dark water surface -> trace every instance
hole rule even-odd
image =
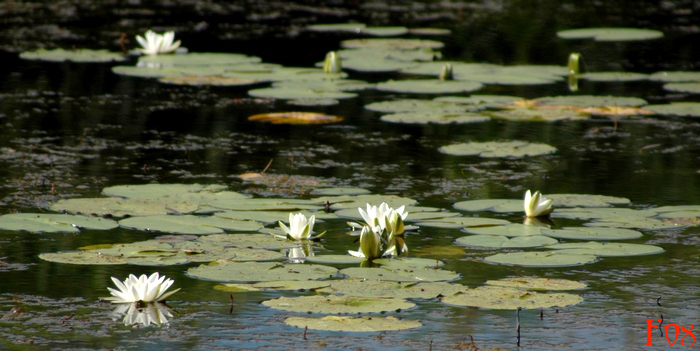
[[[60,198],[98,196],[104,186],[154,183],[208,183],[229,185],[231,190],[266,196],[296,196],[305,187],[275,189],[242,182],[236,175],[262,171],[272,159],[268,173],[304,176],[336,186],[364,187],[378,194],[395,194],[419,200],[417,204],[451,209],[454,202],[473,199],[521,198],[527,188],[549,193],[598,194],[631,198],[633,208],[700,204],[700,125],[693,119],[658,117],[621,119],[613,133],[614,122],[609,118],[549,123],[490,122],[464,125],[399,125],[379,121],[380,114],[362,108],[370,102],[417,96],[366,91],[335,106],[304,109],[345,117],[341,124],[321,126],[267,125],[246,120],[252,114],[299,109],[278,101],[251,99],[246,88],[166,86],[154,80],[114,75],[109,64],[53,63],[19,60],[18,52],[39,47],[80,47],[118,51],[120,33],[129,33],[128,47],[136,46],[133,36],[149,28],[174,30],[191,52],[233,52],[260,56],[265,62],[310,67],[351,35],[315,34],[301,30],[308,24],[359,21],[372,25],[449,28],[453,34],[429,39],[444,41],[443,59],[502,64],[564,64],[570,52],[582,52],[587,70],[652,73],[663,70],[699,70],[698,4],[682,1],[628,3],[531,1],[491,2],[286,2],[110,1],[76,4],[72,2],[10,2],[0,12],[4,21],[0,40],[0,214],[40,211]],[[286,293],[239,293],[231,310],[230,295],[212,288],[218,284],[185,277],[186,265],[157,268],[183,289],[169,302],[178,313],[165,328],[131,328],[110,320],[111,305],[96,300],[107,293],[110,277],[153,272],[152,266],[78,266],[41,261],[38,254],[104,243],[122,243],[151,239],[154,234],[118,229],[105,232],[85,231],[78,235],[0,232],[0,315],[0,350],[86,349],[219,350],[238,349],[467,350],[516,349],[515,312],[457,307],[429,301],[395,315],[424,322],[423,328],[383,333],[306,332],[284,324],[284,318],[296,314],[272,310],[258,303]],[[670,349],[655,328],[651,346],[646,346],[646,318],[663,317],[666,324],[690,325],[700,320],[698,228],[693,227],[643,232],[645,237],[627,242],[661,245],[666,251],[660,255],[607,259],[575,268],[527,268],[489,265],[479,261],[496,251],[466,249],[456,255],[447,250],[463,232],[425,227],[406,240],[417,256],[440,259],[463,276],[458,282],[475,288],[487,280],[515,276],[532,276],[572,279],[588,284],[582,304],[565,308],[521,311],[522,349],[539,350],[569,349],[608,350]],[[559,149],[555,155],[514,160],[456,157],[439,153],[436,148],[458,141],[526,140],[547,143]],[[570,28],[625,26],[664,30],[664,39],[627,43],[558,40],[556,31]],[[655,103],[698,100],[698,96],[665,92],[656,82],[598,83],[581,81],[579,94],[633,96]],[[529,98],[570,94],[565,82],[540,86],[485,86],[478,94],[514,95]],[[356,247],[341,220],[318,224],[316,231],[328,230],[322,253],[341,254]],[[380,82],[398,75],[350,73],[350,78]],[[16,306],[33,317],[18,324],[11,310]],[[676,344],[673,349],[692,349]]]

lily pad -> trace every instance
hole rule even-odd
[[[404,283],[392,281],[383,281],[356,279],[349,279],[347,280],[335,280],[329,281],[329,286],[316,291],[319,293],[332,294],[338,294],[362,297],[383,297],[431,299],[440,296],[449,296],[468,289],[465,285],[443,282],[408,283]]]
[[[303,312],[333,314],[339,314],[376,313],[406,309],[415,307],[415,304],[399,298],[366,297],[329,295],[327,296],[303,296],[290,298],[282,297],[275,299],[263,301],[262,304],[275,309],[296,312]]]
[[[214,234],[201,237],[197,241],[202,242],[211,243],[220,247],[232,247],[255,248],[274,250],[277,250],[293,248],[298,246],[298,242],[283,240],[268,234]]]
[[[78,233],[80,228],[96,230],[106,230],[118,227],[118,223],[112,220],[98,217],[89,217],[83,216],[62,214],[28,213],[17,213],[0,216],[0,230],[25,231],[36,233],[47,232],[45,233],[58,232]]]
[[[333,24],[316,24],[307,26],[306,29],[310,31],[321,32],[343,32],[358,33],[367,26],[362,23],[335,23]]]
[[[503,225],[510,224],[510,222],[506,220],[489,218],[467,217],[452,217],[450,218],[443,218],[425,221],[421,221],[415,224],[419,226],[423,226],[443,228],[451,228],[482,227],[497,225]]]
[[[246,221],[256,221],[264,223],[272,223],[277,224],[278,221],[288,222],[289,218],[289,211],[225,211],[221,212],[217,212],[212,215],[228,219]],[[314,215],[317,222],[322,219],[327,219],[338,218],[334,213],[316,212],[312,212],[303,210],[301,211],[295,211],[295,213],[301,213],[307,217]]]
[[[398,99],[400,100],[395,100],[376,102],[366,105],[365,108],[369,110],[381,112],[412,112],[416,113],[420,112],[429,113],[456,113],[465,112],[467,108],[465,106],[449,101],[428,100],[412,99]]]
[[[586,39],[590,38],[599,41],[634,41],[658,39],[664,36],[664,33],[660,31],[647,29],[629,28],[584,28],[582,29],[570,29],[557,32],[557,37],[564,39]]]
[[[586,240],[628,240],[642,237],[642,233],[634,230],[618,228],[585,227],[565,227],[561,229],[547,229],[543,230],[543,234],[551,237],[563,239]]]
[[[432,259],[412,257],[395,257],[393,258],[387,258],[377,259],[373,260],[373,264],[374,263],[380,264],[382,269],[402,269],[406,270],[415,269],[436,269],[444,265],[444,263],[438,260]]]
[[[468,97],[451,96],[439,97],[432,100],[436,102],[445,102],[454,103],[462,106],[466,105],[473,108],[479,109],[500,107],[516,101],[524,100],[520,97],[503,95],[483,95],[475,94]]]
[[[694,82],[685,82],[683,83],[669,83],[664,85],[663,88],[668,91],[697,94],[700,93],[700,83]]]
[[[168,198],[183,197],[187,197],[195,194],[204,195],[212,194],[221,192],[227,188],[227,186],[212,184],[207,185],[199,184],[143,184],[139,185],[122,185],[107,187],[103,189],[103,195],[130,198],[147,198],[164,197]],[[249,198],[250,196],[239,193],[231,192],[226,192],[235,197],[244,198]]]
[[[358,94],[334,90],[324,90],[302,89],[287,87],[278,88],[276,87],[267,88],[253,89],[248,91],[249,95],[255,97],[260,98],[283,99],[311,99],[309,98],[318,99],[348,99],[356,97]]]
[[[524,248],[539,247],[558,243],[558,240],[542,235],[538,235],[522,236],[510,238],[503,235],[474,235],[470,236],[467,236],[456,239],[456,243],[460,245],[479,247],[500,248]]]
[[[513,237],[529,236],[538,235],[542,235],[547,228],[531,225],[526,225],[518,223],[510,223],[512,224],[505,225],[482,227],[464,228],[469,233],[483,235],[493,235]]]
[[[397,208],[401,206],[407,206],[415,204],[417,200],[405,197],[394,195],[366,194],[367,195],[348,196],[326,197],[317,198],[323,204],[327,199],[331,204],[331,208],[335,210],[346,209],[351,208],[349,209],[366,208],[366,204],[378,205],[385,201],[390,208]],[[411,212],[411,208],[407,208],[407,212]]]
[[[323,264],[359,264],[365,261],[365,258],[361,257],[356,257],[348,255],[316,255],[312,256],[306,257],[306,262],[316,263]]]
[[[352,278],[388,281],[414,282],[419,281],[451,281],[459,278],[459,274],[455,272],[438,269],[422,269],[418,268],[414,269],[396,269],[372,268],[351,267],[343,269],[338,272]]]
[[[563,243],[549,246],[548,249],[555,249],[568,254],[577,254],[594,255],[602,257],[611,257],[634,256],[658,254],[665,251],[664,249],[658,246],[641,244],[619,243],[602,243],[590,241],[592,242],[578,243]]]
[[[392,80],[376,84],[376,90],[404,93],[439,94],[469,92],[478,90],[482,88],[483,84],[473,81],[442,80],[416,79],[411,80]]]
[[[19,56],[24,59],[31,60],[35,60],[61,62],[65,61],[76,62],[117,62],[126,61],[127,57],[123,53],[111,52],[104,50],[79,49],[75,50],[66,50],[59,48],[51,50],[41,48],[34,51],[30,51],[22,52]]]
[[[403,330],[421,327],[422,325],[419,321],[415,321],[403,319],[398,319],[391,316],[383,318],[375,317],[365,317],[327,316],[322,318],[292,317],[285,319],[285,323],[291,326],[316,330],[342,331],[351,332],[377,332]]]
[[[547,72],[541,72],[533,71],[532,66],[514,66],[512,67],[498,67],[488,72],[472,73],[454,73],[454,80],[476,81],[485,84],[510,85],[533,85],[552,84],[564,79],[558,75]]]
[[[556,152],[556,148],[546,144],[536,143],[532,143],[524,141],[512,141],[508,142],[472,142],[455,144],[441,147],[438,150],[443,153],[460,156],[467,155],[476,155],[487,158],[496,157],[506,157],[519,158],[527,156],[534,156],[550,154]]]
[[[382,121],[393,123],[418,124],[455,124],[476,123],[489,121],[490,117],[482,114],[472,113],[442,113],[412,112],[407,112],[403,113],[398,113],[380,116]]]
[[[234,231],[256,231],[263,227],[260,223],[253,221],[237,221],[215,216],[206,216],[208,217],[189,215],[153,215],[155,216],[133,217],[121,220],[119,224],[123,227],[137,230],[166,232],[180,234],[217,234],[224,233],[225,230]]]
[[[482,200],[471,200],[458,202],[452,205],[457,209],[474,212],[481,211],[490,211],[503,213],[524,211],[523,202],[522,200],[505,199],[484,199]],[[504,224],[511,223],[509,222]]]
[[[167,84],[197,86],[241,86],[258,84],[259,81],[251,79],[223,77],[219,75],[186,75],[182,76],[172,76],[160,78],[159,82]]]
[[[289,100],[286,102],[288,105],[299,106],[332,106],[337,105],[341,102],[337,99],[323,98],[304,98],[300,99]]]
[[[583,283],[575,281],[563,279],[555,279],[535,277],[514,277],[510,278],[506,278],[498,280],[488,280],[484,283],[491,286],[503,286],[531,290],[577,290],[584,289],[588,286]]]
[[[696,82],[700,81],[700,72],[696,71],[669,71],[665,72],[657,72],[650,75],[649,79],[653,81],[670,82]]]
[[[623,81],[621,82],[634,81],[647,80],[649,77],[649,75],[641,73],[629,72],[590,72],[588,73],[576,75],[577,78],[582,79],[599,82],[604,82]]]
[[[590,107],[610,106],[623,107],[638,107],[647,105],[646,101],[640,98],[632,97],[606,96],[576,95],[567,96],[559,96],[538,98],[536,101],[539,105],[556,106],[567,106]]]
[[[87,214],[108,215],[118,217],[122,217],[127,215],[134,216],[164,215],[171,213],[187,213],[192,212],[197,209],[198,205],[185,203],[164,201],[161,199],[152,199],[139,198],[133,199],[111,198],[74,198],[60,200],[51,206],[51,210],[59,212],[65,212],[79,214]]]
[[[593,262],[597,260],[597,256],[592,254],[575,254],[566,252],[552,251],[544,252],[523,252],[501,253],[483,258],[486,262],[507,265],[533,267],[564,267],[581,265]]]
[[[167,67],[190,66],[205,66],[228,65],[235,65],[249,63],[257,63],[263,61],[258,57],[256,57],[233,53],[207,53],[197,52],[193,53],[170,55],[145,55],[140,57],[138,61],[138,66],[145,67]]]
[[[298,291],[317,290],[329,287],[331,285],[331,281],[293,281],[270,281],[260,282],[252,284],[255,288],[267,290],[283,290]]]
[[[248,117],[249,120],[254,121],[266,122],[274,124],[321,124],[336,123],[344,120],[341,117],[328,115],[322,113],[302,112],[279,112],[277,113],[271,113],[259,114]]]
[[[391,49],[395,50],[399,49],[403,50],[424,49],[439,49],[445,45],[441,42],[432,40],[414,39],[353,39],[349,40],[345,40],[340,43],[343,48],[376,48]]]
[[[533,122],[552,122],[564,120],[578,120],[589,119],[590,115],[583,114],[578,111],[565,109],[548,110],[546,109],[510,109],[512,110],[497,111],[488,113],[488,115],[494,118],[512,121]]]
[[[38,255],[40,259],[51,262],[84,265],[115,265],[126,264],[127,260],[122,257],[107,255],[101,255],[97,252],[81,251],[62,251],[64,252],[50,253],[42,253]]]
[[[190,268],[186,273],[191,277],[200,279],[226,282],[233,281],[264,281],[287,280],[311,280],[328,278],[337,273],[337,269],[329,266],[302,264],[284,264],[273,262],[221,262]]]
[[[626,198],[600,195],[576,194],[547,194],[546,198],[552,199],[554,204],[558,206],[577,207],[604,207],[612,205],[616,205],[631,204],[630,200]]]
[[[518,308],[531,309],[540,309],[554,307],[561,307],[577,304],[583,302],[583,298],[577,295],[566,293],[541,293],[509,287],[495,286],[488,285],[469,290],[457,295],[445,297],[442,301],[448,304],[463,306],[469,306],[483,308],[505,310],[517,310]]]
[[[611,218],[607,218],[597,221],[585,223],[584,226],[601,227],[629,228],[640,229],[658,229],[675,228],[679,225],[672,223],[668,223],[655,218],[633,217],[613,217]]]
[[[369,194],[372,192],[363,188],[317,188],[312,191],[312,195],[318,196],[321,195],[329,195],[333,196],[336,195],[354,195]]]

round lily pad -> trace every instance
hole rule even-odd
[[[523,236],[511,238],[503,235],[474,235],[470,236],[467,236],[456,239],[456,243],[460,245],[480,247],[499,248],[520,248],[539,247],[558,243],[558,240],[542,235],[537,235]]]
[[[283,99],[307,99],[311,98],[316,99],[322,98],[323,99],[347,99],[356,97],[357,93],[352,93],[334,90],[324,90],[302,89],[287,87],[273,87],[269,88],[252,89],[248,91],[249,95],[255,97],[260,98]]]
[[[409,99],[398,99],[400,100],[395,100],[376,102],[366,105],[365,108],[369,110],[381,112],[390,112],[394,113],[399,112],[412,112],[416,113],[420,112],[431,113],[458,113],[465,112],[467,108],[464,106],[454,102],[431,100]]]
[[[700,103],[694,102],[675,102],[669,104],[651,105],[645,106],[645,110],[646,109],[660,115],[676,116],[691,117],[700,117]]]
[[[537,72],[532,70],[532,66],[515,66],[513,67],[501,67],[487,72],[467,73],[456,72],[454,75],[456,80],[476,81],[485,84],[510,85],[531,85],[552,84],[562,80],[563,78],[557,75],[547,72]]]
[[[455,124],[476,123],[489,121],[490,117],[481,114],[473,113],[440,113],[407,112],[403,113],[399,113],[384,115],[380,118],[383,121],[393,123],[418,124]]]
[[[679,226],[677,224],[665,222],[659,219],[639,217],[613,217],[591,222],[585,223],[584,226],[601,227],[632,228],[639,229],[656,229],[675,228]]]
[[[267,290],[290,290],[294,291],[317,290],[322,289],[330,286],[332,281],[296,281],[292,280],[290,281],[270,281],[260,282],[252,284],[255,288]]]
[[[433,220],[421,221],[415,224],[422,227],[423,226],[443,228],[455,228],[476,227],[511,224],[506,220],[489,218],[467,217],[451,217],[449,218],[441,218]]]
[[[495,235],[513,237],[529,236],[538,235],[542,235],[547,228],[533,225],[526,225],[518,223],[511,223],[511,224],[495,226],[464,228],[469,233],[483,235]]]
[[[118,227],[118,224],[114,220],[97,217],[89,217],[76,215],[60,214],[32,213],[17,213],[0,216],[0,230],[25,231],[36,233],[47,232],[45,233],[60,232],[78,233],[80,228],[96,230],[106,230]]]
[[[482,200],[471,200],[458,202],[453,205],[457,209],[468,211],[490,211],[503,213],[506,212],[515,212],[524,211],[522,200],[502,199],[484,199]],[[509,222],[504,224],[511,223]]]
[[[564,39],[586,39],[590,38],[599,41],[633,41],[657,39],[663,37],[664,33],[656,30],[632,28],[584,28],[582,29],[574,29],[564,30],[557,32],[557,37]]]
[[[52,211],[89,214],[108,215],[118,217],[122,217],[127,215],[136,216],[163,215],[171,213],[187,213],[192,212],[198,208],[197,204],[184,203],[175,201],[166,201],[156,198],[157,199],[138,198],[132,199],[110,198],[74,198],[60,200],[51,206]]]
[[[601,195],[577,194],[547,194],[547,198],[552,199],[554,204],[558,206],[575,207],[604,207],[612,205],[619,205],[632,203],[629,199],[625,198]]]
[[[288,105],[299,106],[332,106],[337,105],[340,103],[338,99],[322,98],[303,98],[299,99],[289,100],[286,102]]]
[[[463,306],[468,306],[492,309],[507,310],[517,310],[518,308],[531,309],[540,309],[554,307],[561,307],[577,304],[583,302],[583,298],[577,295],[566,293],[541,293],[509,287],[487,285],[466,291],[460,294],[443,298],[442,302],[449,304]]]
[[[610,243],[586,242],[584,243],[563,243],[549,246],[550,249],[563,250],[564,253],[594,255],[602,257],[613,257],[632,256],[649,255],[664,252],[664,249],[658,246],[641,244],[619,243]]]
[[[488,280],[484,283],[491,286],[502,286],[532,290],[577,290],[584,289],[588,286],[583,283],[575,281],[563,279],[555,279],[535,277],[514,277],[510,278],[506,278],[498,280]]]
[[[298,242],[281,239],[269,234],[214,234],[200,237],[197,241],[205,243],[210,243],[219,247],[233,247],[256,248],[275,250],[293,248],[298,246]]]
[[[124,54],[115,52],[109,52],[106,50],[94,50],[88,49],[66,50],[59,48],[51,50],[41,48],[34,51],[28,51],[20,53],[20,58],[31,60],[51,61],[60,62],[64,61],[79,62],[117,62],[126,61],[127,58]]]
[[[522,97],[502,95],[483,95],[475,94],[468,97],[452,96],[438,97],[432,100],[438,102],[445,102],[454,103],[461,106],[467,105],[467,107],[474,107],[479,109],[501,107],[509,104],[513,102],[523,100]]]
[[[590,115],[583,114],[575,110],[565,109],[554,109],[550,110],[544,109],[510,109],[508,110],[492,112],[488,113],[488,115],[494,118],[513,121],[530,122],[552,122],[564,120],[576,120],[589,119]]]
[[[259,81],[251,79],[223,77],[219,75],[185,75],[183,76],[173,76],[160,78],[159,82],[167,84],[179,85],[202,86],[241,86],[258,84]]]
[[[303,296],[290,298],[282,297],[275,299],[263,301],[263,305],[276,309],[295,312],[309,312],[314,313],[337,314],[346,313],[350,314],[365,313],[375,313],[408,309],[416,306],[415,304],[399,298],[370,297],[344,296],[329,295],[327,296]]]
[[[527,156],[533,156],[544,155],[554,153],[557,149],[550,145],[538,143],[532,143],[524,141],[512,141],[508,142],[472,142],[455,144],[441,147],[438,150],[443,153],[460,156],[467,155],[476,155],[487,158],[496,157],[506,157],[519,158]]]
[[[335,280],[329,281],[329,286],[316,291],[319,293],[332,294],[338,294],[362,297],[385,297],[408,298],[421,298],[426,299],[435,298],[439,296],[449,296],[468,289],[465,285],[443,282],[406,283],[391,281],[382,281],[358,279],[348,279],[346,280]]]
[[[337,269],[329,266],[302,264],[283,264],[275,262],[221,262],[190,268],[186,273],[193,278],[225,282],[234,281],[262,281],[285,280],[307,280],[328,278],[338,272]]]
[[[327,316],[322,318],[292,317],[285,319],[285,323],[291,326],[316,330],[344,331],[349,332],[376,332],[402,330],[421,327],[422,325],[419,321],[415,321],[403,319],[398,319],[391,316],[383,318],[375,317],[367,317]]]
[[[166,232],[178,234],[217,234],[224,233],[225,230],[234,231],[256,231],[263,227],[260,223],[253,221],[244,221],[232,220],[215,216],[173,215],[157,215],[153,216],[131,217],[120,221],[119,224],[123,227],[137,230]]]
[[[576,95],[568,95],[566,96],[559,96],[538,98],[536,101],[539,105],[552,106],[567,106],[590,107],[610,106],[623,107],[638,107],[647,105],[646,101],[640,98],[632,97],[606,96]]]
[[[668,91],[697,94],[700,93],[700,83],[694,82],[685,82],[683,83],[669,83],[664,85],[663,88]]]
[[[305,257],[307,262],[323,264],[359,264],[366,260],[362,257],[358,257],[347,255],[316,255],[314,256]]]
[[[307,26],[306,29],[310,31],[321,32],[346,32],[357,33],[367,26],[362,23],[334,23],[332,24],[316,24]]]
[[[575,77],[580,79],[584,79],[592,81],[601,82],[626,81],[631,81],[648,80],[649,75],[641,73],[629,72],[588,72],[590,73],[580,74]]]
[[[440,261],[435,259],[431,259],[414,257],[394,257],[392,258],[387,258],[377,259],[373,260],[373,263],[381,264],[381,268],[386,269],[398,270],[403,269],[407,270],[416,269],[436,269],[444,265],[444,263]]]
[[[372,48],[395,49],[409,50],[418,49],[438,49],[444,47],[444,43],[432,40],[414,39],[353,39],[349,40],[345,40],[340,43],[343,48]]]
[[[543,234],[551,237],[563,239],[586,240],[626,240],[638,238],[642,236],[642,233],[634,230],[618,228],[586,227],[565,227],[561,229],[546,229],[542,231]]]
[[[213,194],[221,195],[223,190],[227,189],[227,186],[212,184],[207,185],[197,184],[151,184],[129,185],[122,185],[107,187],[103,189],[103,195],[130,198],[159,198],[163,197],[168,198],[176,198],[183,197],[188,198],[196,194],[203,196]],[[231,192],[226,192],[228,196],[232,195],[239,198],[249,198],[250,196],[239,193]]]
[[[404,93],[439,94],[452,93],[469,92],[478,90],[482,88],[483,84],[473,81],[442,80],[418,79],[413,79],[411,80],[391,80],[386,82],[378,83],[375,88],[381,91],[386,91]]]
[[[696,71],[667,71],[662,72],[657,72],[649,76],[649,79],[653,81],[670,82],[696,82],[700,81],[700,72]]]
[[[394,269],[374,268],[353,267],[343,269],[339,272],[351,278],[390,281],[400,281],[404,282],[419,281],[450,281],[458,279],[460,275],[455,272],[438,269],[425,268],[407,269]]]
[[[50,253],[43,253],[39,254],[39,258],[46,261],[52,262],[83,265],[115,265],[126,264],[127,260],[122,257],[107,255],[101,255],[97,252],[81,251],[62,251],[64,252]]]
[[[112,66],[112,72],[116,74],[134,77],[151,78],[176,77],[182,76],[183,74],[180,70],[170,67],[166,68],[158,67],[148,67],[126,66]]]
[[[272,223],[277,224],[278,221],[288,222],[289,218],[289,211],[223,211],[221,212],[214,212],[214,216],[228,219],[244,221],[255,221],[265,223]],[[321,219],[327,219],[338,218],[334,213],[326,213],[322,211],[316,212],[312,212],[304,210],[299,211],[294,211],[294,213],[301,213],[306,217],[315,216],[317,224]]]
[[[192,52],[192,53],[172,55],[146,55],[139,57],[138,66],[159,67],[197,66],[235,65],[249,63],[253,63],[262,62],[259,57],[248,56],[243,54],[231,53],[216,53]]]
[[[353,195],[368,194],[372,193],[369,190],[361,188],[317,188],[312,191],[312,195]]]
[[[598,256],[591,254],[571,254],[564,252],[550,251],[544,252],[525,252],[501,253],[483,258],[486,262],[507,265],[533,267],[562,267],[582,265],[596,261]]]
[[[342,121],[343,118],[336,116],[332,116],[321,113],[303,112],[280,112],[276,113],[271,113],[259,114],[248,117],[249,120],[254,121],[266,122],[274,124],[321,124],[336,123]]]

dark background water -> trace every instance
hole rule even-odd
[[[379,122],[379,114],[363,109],[366,104],[405,96],[367,91],[336,106],[307,109],[345,117],[341,124],[325,126],[274,126],[246,121],[251,114],[290,110],[284,102],[249,99],[246,88],[168,86],[153,80],[114,75],[109,64],[52,63],[20,60],[17,53],[40,47],[105,48],[120,52],[119,37],[126,32],[128,48],[136,47],[134,36],[148,29],[173,30],[191,52],[234,52],[259,56],[266,62],[309,68],[351,35],[313,33],[302,30],[308,24],[356,21],[379,26],[394,25],[449,28],[453,34],[430,39],[444,41],[443,59],[502,64],[564,64],[570,52],[581,52],[588,71],[650,72],[699,69],[698,3],[691,1],[644,2],[550,1],[464,2],[346,1],[325,2],[103,1],[63,1],[29,2],[7,1],[0,11],[3,21],[0,42],[0,213],[38,212],[62,197],[97,196],[106,185],[193,182],[230,185],[231,189],[270,197],[288,194],[239,181],[237,174],[261,171],[273,159],[269,173],[315,177],[332,185],[365,187],[375,192],[416,198],[420,204],[448,208],[455,202],[469,199],[520,198],[526,189],[539,189],[546,193],[589,193],[631,198],[634,207],[699,204],[698,124],[690,118],[621,118],[614,133],[612,119],[549,123],[521,123],[501,121],[459,126],[409,126]],[[22,327],[5,320],[0,349],[119,348],[159,349],[163,344],[180,349],[236,349],[241,348],[430,349],[454,349],[471,333],[479,349],[514,348],[514,312],[456,308],[428,301],[404,316],[424,320],[424,327],[411,331],[383,334],[311,332],[309,340],[302,340],[300,330],[283,325],[284,314],[257,304],[280,293],[237,294],[235,311],[229,314],[229,295],[212,289],[215,283],[187,278],[179,266],[160,268],[182,288],[173,304],[180,312],[168,329],[133,329],[103,320],[111,307],[94,301],[107,293],[108,277],[152,272],[150,267],[73,266],[40,261],[36,254],[96,244],[146,240],[154,235],[118,229],[106,233],[85,231],[78,236],[0,232],[0,255],[5,263],[29,266],[0,272],[0,312],[7,315],[14,306],[43,317],[44,328]],[[472,287],[507,276],[538,276],[574,279],[588,283],[584,304],[546,313],[542,321],[537,311],[523,311],[524,345],[530,349],[639,349],[645,342],[645,320],[662,314],[671,322],[685,325],[698,321],[697,264],[697,228],[648,232],[636,242],[662,245],[667,252],[652,257],[607,259],[577,268],[533,269],[487,265],[478,260],[492,251],[467,250],[453,257],[441,250],[463,234],[455,230],[423,229],[408,244],[423,256],[445,259],[447,268],[463,274],[460,282]],[[519,160],[490,160],[439,154],[437,147],[456,142],[515,139],[542,142],[558,147],[556,155]],[[646,42],[610,43],[558,40],[556,32],[565,28],[598,27],[644,27],[664,31],[665,38]],[[698,100],[696,95],[669,93],[653,82],[599,83],[581,81],[579,94],[633,96],[655,103]],[[487,86],[477,93],[513,95],[529,98],[570,94],[565,83],[540,86]],[[346,235],[343,221],[328,221],[317,228],[329,231],[325,253],[342,253],[356,245]],[[399,77],[394,74],[351,73],[350,77],[376,82]],[[60,299],[53,310],[50,300],[78,297],[77,308]],[[60,320],[77,313],[70,331]],[[659,337],[653,341],[657,349],[669,345]],[[32,304],[33,295],[47,300]]]

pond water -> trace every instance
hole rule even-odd
[[[316,187],[359,187],[375,193],[416,199],[416,205],[440,208],[470,217],[499,218],[522,224],[523,212],[459,211],[452,204],[466,200],[521,199],[528,188],[547,194],[596,194],[630,199],[631,204],[616,207],[643,209],[674,205],[700,205],[700,124],[692,118],[655,115],[588,118],[550,122],[527,122],[496,119],[481,123],[439,125],[387,123],[364,105],[381,101],[470,95],[462,94],[408,94],[368,89],[331,106],[292,106],[284,100],[250,97],[248,90],[270,86],[210,87],[163,84],[155,79],[113,74],[112,66],[137,64],[134,56],[125,63],[93,63],[30,61],[19,58],[19,53],[41,47],[82,48],[120,50],[120,33],[128,33],[127,47],[136,48],[135,36],[150,28],[174,31],[190,52],[231,52],[260,57],[264,62],[311,68],[344,40],[362,37],[354,33],[324,33],[303,30],[309,24],[360,21],[370,25],[445,28],[451,34],[402,36],[443,41],[442,60],[514,65],[532,64],[565,66],[570,52],[581,52],[585,72],[627,72],[694,71],[700,68],[696,13],[683,2],[637,3],[632,9],[619,4],[514,1],[506,4],[459,2],[382,2],[327,4],[299,2],[131,2],[127,5],[11,3],[2,11],[6,30],[0,37],[0,178],[0,214],[49,212],[50,205],[62,199],[100,197],[104,188],[117,185],[193,183],[226,185],[229,190],[260,197],[308,199]],[[78,235],[0,231],[0,349],[157,349],[200,350],[263,349],[464,350],[517,349],[516,311],[455,306],[432,299],[416,299],[417,307],[387,314],[423,323],[420,328],[385,332],[335,332],[296,328],[283,323],[287,317],[308,315],[271,309],[260,302],[282,296],[305,296],[311,293],[274,291],[231,293],[213,289],[219,282],[195,279],[184,272],[200,263],[157,267],[133,265],[75,265],[42,261],[37,255],[93,245],[144,241],[163,234],[117,228],[105,231],[83,229]],[[647,346],[647,318],[663,318],[665,325],[687,326],[700,320],[698,228],[693,217],[683,227],[639,230],[644,236],[624,243],[659,245],[665,252],[649,256],[607,257],[582,266],[542,268],[489,264],[483,258],[499,253],[523,251],[465,247],[454,244],[464,231],[424,226],[405,235],[411,256],[444,261],[443,269],[461,274],[454,282],[475,288],[489,281],[515,276],[569,279],[587,284],[587,289],[572,292],[583,297],[583,303],[559,308],[520,310],[520,348],[535,350],[566,349],[607,350],[669,349],[669,342],[654,328]],[[175,280],[174,288],[183,288],[168,301],[174,316],[164,326],[133,327],[112,318],[113,305],[97,300],[108,293],[111,278],[157,271]],[[473,94],[507,95],[530,99],[562,95],[624,96],[641,98],[652,104],[699,101],[697,94],[667,91],[659,81],[580,81],[577,93],[563,79],[549,85],[487,84]],[[493,158],[447,155],[437,148],[457,143],[514,140],[543,143],[556,147],[556,153],[541,156]],[[617,42],[560,39],[556,34],[559,30],[590,27],[631,27],[664,31],[663,39]],[[315,254],[342,254],[357,249],[356,237],[347,235],[346,219],[330,219],[316,225],[315,232],[327,231]],[[324,125],[275,125],[247,120],[250,115],[285,111],[319,112],[342,117],[343,122]],[[415,76],[391,72],[370,73],[346,70],[350,78],[375,83]],[[554,228],[581,226],[586,221],[554,217]],[[240,174],[263,172],[274,180],[263,183],[239,178]],[[690,349],[689,338],[675,344],[674,349]]]

